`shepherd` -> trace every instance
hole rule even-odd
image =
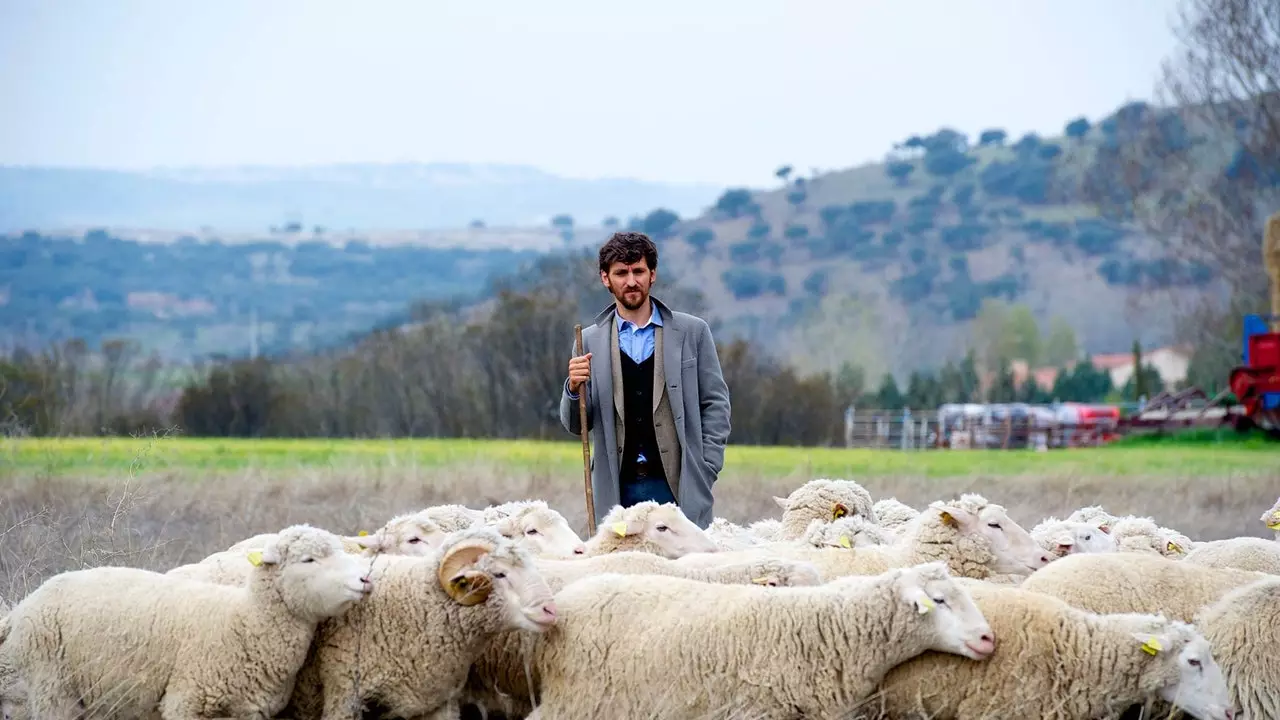
[[[677,504],[685,516],[705,530],[713,519],[713,488],[722,469],[731,426],[729,394],[708,322],[694,315],[673,310],[649,294],[657,279],[658,253],[654,242],[642,232],[615,232],[600,248],[598,258],[600,281],[615,299],[582,330],[582,353],[571,357],[559,407],[561,424],[572,434],[582,434],[578,398],[585,385],[588,430],[592,438],[590,473],[596,525],[614,505],[630,506],[646,500]],[[601,352],[605,363],[591,363],[595,351]]]

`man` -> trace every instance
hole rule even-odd
[[[588,429],[594,435],[591,474],[597,525],[614,505],[629,506],[647,500],[676,503],[690,520],[705,530],[713,519],[713,486],[723,465],[725,447],[730,431],[730,401],[710,329],[702,318],[672,310],[649,294],[657,276],[658,255],[655,244],[641,232],[616,232],[599,250],[600,281],[616,299],[582,331],[583,355],[570,360],[560,403],[560,420],[569,433],[580,434],[578,398],[585,384]],[[591,362],[597,351],[604,362]]]

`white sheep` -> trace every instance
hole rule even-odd
[[[1103,531],[1098,524],[1079,521],[1061,520],[1051,516],[1043,520],[1030,531],[1031,536],[1046,550],[1058,558],[1073,553],[1104,552],[1116,552],[1118,548],[1115,538]]]
[[[107,566],[61,573],[42,583],[6,616],[7,636],[1,639],[3,659],[26,681],[32,717],[72,718],[90,715],[182,718],[271,717],[285,706],[319,623],[361,603],[371,588],[359,559],[343,551],[339,538],[325,530],[298,525],[284,529],[253,558],[253,571],[243,587],[213,585],[135,568]]]
[[[801,561],[773,558],[734,562],[705,568],[688,568],[675,561],[646,552],[624,551],[609,554],[570,560],[537,559],[536,565],[554,592],[558,592],[568,585],[596,575],[611,573],[633,575],[679,577],[702,582],[729,584],[751,584],[777,587],[816,586],[825,581],[813,565]],[[542,637],[508,631],[496,637],[473,666],[467,685],[467,702],[490,713],[499,712],[509,717],[521,717],[533,711],[532,699],[539,688],[539,679],[535,669],[528,667],[525,661]]]
[[[1280,498],[1278,498],[1275,504],[1259,518],[1265,524],[1268,529],[1272,530],[1275,534],[1275,540],[1280,541]]]
[[[749,529],[721,517],[715,517],[705,531],[720,550],[736,550],[759,546],[764,544],[768,541],[753,532]]]
[[[386,555],[375,559],[371,575],[375,588],[367,600],[342,616],[321,624],[316,634],[315,651],[300,672],[286,715],[296,720],[358,717],[367,706],[395,717],[458,717],[458,702],[471,665],[494,636],[508,630],[543,633],[558,620],[552,593],[527,550],[483,524],[450,534],[435,554],[419,557]]]
[[[1280,667],[1275,652],[1280,643],[1280,578],[1272,577],[1239,587],[1223,595],[1217,602],[1202,609],[1195,619],[1196,625],[1213,646],[1215,656],[1223,669],[1235,706],[1243,710],[1242,718],[1280,718]]]
[[[493,527],[505,537],[519,542],[534,554],[543,557],[566,557],[585,554],[585,546],[582,540],[571,527],[565,517],[542,500],[520,500],[489,507],[483,513],[483,522]]]
[[[827,522],[851,515],[860,515],[874,522],[878,521],[869,492],[857,482],[841,479],[818,478],[805,483],[796,489],[785,498],[775,496],[774,501],[783,511],[780,530],[776,538],[780,540],[795,540],[800,538],[814,519]]]
[[[792,543],[778,542],[750,550],[725,552],[718,557],[708,554],[690,554],[679,559],[680,563],[693,567],[769,555],[805,560],[815,564],[824,577],[877,574],[894,567],[904,567],[939,560],[946,562],[952,574],[961,577],[1015,581],[1048,564],[1051,558],[1024,529],[1011,519],[1003,507],[989,502],[978,494],[965,494],[952,503],[934,502],[910,525],[902,537],[889,545],[872,545],[855,549],[807,547]]]
[[[1070,720],[1116,717],[1129,706],[1163,699],[1204,720],[1227,720],[1226,710],[1231,706],[1224,677],[1211,652],[1210,643],[1189,624],[1150,614],[1099,615],[1073,607],[1052,597],[1014,587],[1002,587],[979,581],[962,582],[992,627],[999,644],[989,660],[976,664],[945,653],[925,653],[890,670],[868,705],[878,709],[882,717],[981,718],[1001,717]]]
[[[815,587],[766,588],[752,585],[721,585],[682,579],[605,574],[575,582],[556,594],[563,615],[554,633],[547,633],[534,652],[533,663],[542,680],[542,698],[530,718],[667,717],[838,718],[853,712],[892,667],[927,650],[956,653],[982,662],[996,647],[988,623],[940,562],[870,576],[841,578]]]
[[[1173,558],[1181,558],[1198,544],[1176,530],[1159,526],[1151,517],[1123,516],[1111,523],[1110,534],[1115,540],[1119,551],[1130,552],[1154,553]]]
[[[714,553],[721,549],[703,530],[687,518],[675,503],[660,504],[654,501],[644,501],[628,507],[614,506],[598,525],[596,534],[586,542],[586,556],[593,556],[628,550],[647,552],[669,558],[676,558],[689,553]]]
[[[1221,540],[1201,542],[1183,558],[1183,562],[1213,567],[1248,570],[1280,575],[1280,543],[1263,538],[1251,537],[1237,537]]]
[[[921,514],[918,510],[892,497],[882,499],[874,503],[873,509],[880,525],[887,531],[894,534],[899,534],[905,530],[905,526],[917,518]]]
[[[1268,577],[1263,573],[1190,564],[1154,553],[1119,552],[1068,555],[1035,572],[1019,584],[1022,588],[1058,598],[1076,607],[1098,613],[1157,613],[1186,622],[1193,622],[1194,615],[1204,606],[1215,602],[1232,589]]]
[[[876,523],[860,515],[852,515],[829,522],[813,520],[798,542],[816,547],[837,547],[849,549],[879,545],[887,545],[897,540],[894,536]]]
[[[1099,504],[1078,509],[1069,515],[1066,520],[1072,522],[1085,522],[1095,525],[1105,533],[1111,533],[1112,527],[1119,517],[1108,512]]]

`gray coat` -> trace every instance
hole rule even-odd
[[[724,463],[724,453],[731,427],[729,395],[708,323],[694,315],[673,311],[654,297],[654,304],[663,321],[663,365],[681,453],[679,495],[681,511],[700,528],[708,528],[714,516],[712,490]],[[587,422],[592,441],[591,476],[596,525],[601,523],[605,514],[620,501],[620,466],[613,422],[598,422],[599,418],[614,418],[614,413],[609,331],[614,310],[613,303],[598,314],[592,324],[582,328],[583,353],[593,353],[590,379],[587,383]],[[566,377],[560,400],[559,414],[562,425],[573,435],[580,434],[579,403],[568,395]],[[597,462],[603,449],[606,462]]]

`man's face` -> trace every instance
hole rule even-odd
[[[601,280],[621,306],[629,310],[636,310],[649,301],[650,289],[656,278],[656,270],[650,270],[642,258],[639,262],[628,264],[617,262],[612,264],[607,273],[601,273]]]

